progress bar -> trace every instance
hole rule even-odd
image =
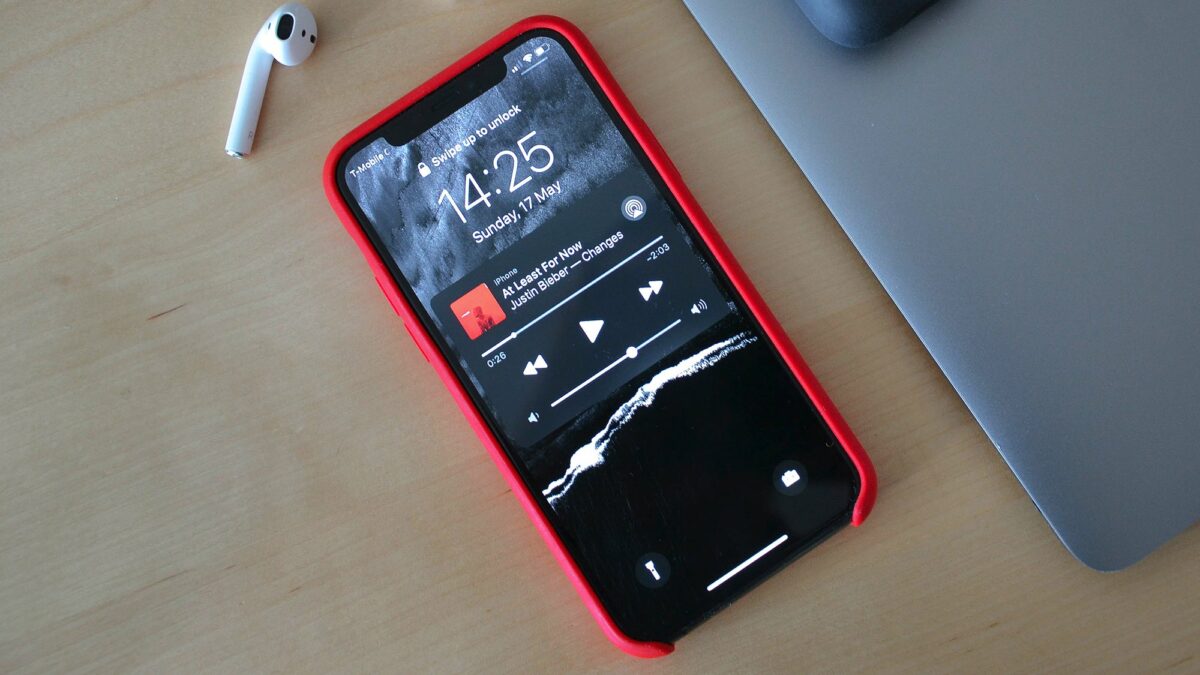
[[[551,404],[552,408],[571,396],[624,361],[632,358],[636,358],[638,351],[682,322],[682,319],[677,319],[642,343],[627,350],[624,355],[590,377],[562,396]]]
[[[788,539],[788,535],[784,534],[774,541],[762,549],[707,586],[707,591],[711,592],[725,582],[755,562],[768,553],[782,544]]]
[[[514,339],[521,333],[528,329],[607,276],[663,239],[662,234],[650,242],[568,296],[558,303],[535,318],[483,353],[480,357],[486,357],[506,343]]]

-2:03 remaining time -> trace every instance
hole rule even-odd
[[[648,252],[646,260],[648,262],[652,262],[671,250],[668,242],[663,242],[655,248]]]
[[[464,182],[464,193],[463,208],[459,207],[449,190],[443,189],[439,195],[438,205],[448,201],[462,222],[467,223],[466,212],[481,204],[490,209],[490,195],[488,191],[481,188],[474,174],[467,172]],[[554,164],[554,154],[548,146],[531,142],[537,131],[531,131],[517,141],[517,148],[532,173],[544,173]],[[508,190],[511,194],[522,188],[533,179],[533,175],[528,173],[519,179],[521,161],[515,151],[506,149],[496,154],[492,162],[492,168],[499,171],[506,158],[510,164],[510,175],[508,183]],[[495,193],[499,194],[501,190],[497,189]]]

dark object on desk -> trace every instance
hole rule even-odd
[[[874,43],[893,33],[936,0],[796,0],[797,4],[807,17],[821,33],[834,42],[845,47],[858,48]]]

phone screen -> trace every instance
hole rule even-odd
[[[352,146],[339,165],[342,193],[476,403],[618,627],[634,639],[671,641],[847,522],[859,487],[851,463],[773,346],[713,260],[686,216],[570,44],[554,31],[533,31],[510,43]]]

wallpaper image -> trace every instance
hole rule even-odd
[[[427,304],[435,294],[553,218],[557,212],[637,161],[570,59],[557,44],[552,45],[544,63],[519,75],[511,73],[499,84],[410,143],[396,149],[380,138],[354,156],[351,167],[387,152],[377,169],[346,177],[348,185],[420,299]],[[512,179],[505,157],[497,170],[493,160],[502,150],[518,151],[517,140],[536,130],[535,140],[553,149],[556,161],[549,170],[534,177],[540,185],[561,181],[563,198],[550,208],[536,210],[513,227],[506,227],[478,245],[470,235],[514,207],[519,194],[508,193]],[[448,190],[462,207],[465,176],[469,173],[491,194],[492,207],[472,210],[465,225],[451,207],[437,205],[442,189]],[[445,164],[433,167],[434,157],[515,108],[520,110]],[[421,177],[417,165],[422,162],[431,167],[430,175]]]

